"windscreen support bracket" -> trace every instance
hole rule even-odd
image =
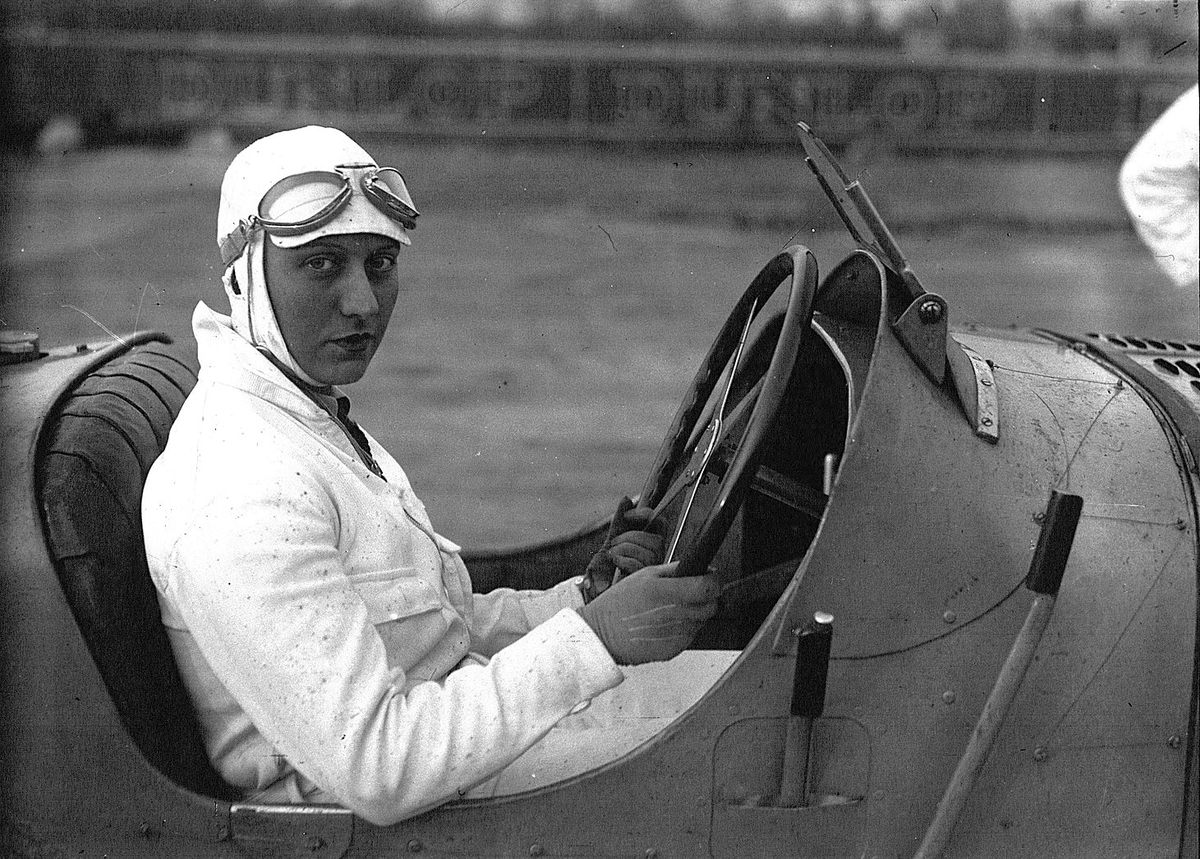
[[[937,384],[942,384],[946,374],[948,329],[947,324],[948,309],[946,301],[935,293],[925,292],[915,298],[892,324],[893,330],[904,347],[926,375]]]

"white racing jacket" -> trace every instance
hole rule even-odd
[[[1200,279],[1200,214],[1197,209],[1200,196],[1200,103],[1197,86],[1193,85],[1184,93],[1153,123],[1127,155],[1121,166],[1119,177],[1120,191],[1135,228],[1154,256],[1156,262],[1174,283],[1194,294]]]
[[[547,591],[474,593],[457,545],[436,534],[400,466],[371,438],[371,447],[386,482],[364,466],[339,425],[202,302],[193,319],[202,370],[146,483],[142,509],[148,561],[180,670],[198,713],[209,756],[222,777],[260,801],[341,803],[374,823],[389,824],[455,798],[504,768],[578,706],[621,682],[623,674],[575,609],[583,602],[572,580]]]

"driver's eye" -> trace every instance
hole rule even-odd
[[[324,273],[331,270],[335,267],[336,263],[331,257],[322,255],[306,259],[302,265],[312,271],[320,273]]]
[[[370,271],[376,274],[384,274],[393,270],[396,265],[396,256],[384,253],[371,257],[368,261],[367,266]]]

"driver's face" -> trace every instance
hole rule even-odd
[[[294,248],[280,248],[267,239],[264,251],[264,266],[268,291],[285,344],[302,370],[318,383],[338,385],[357,381],[363,376],[385,334],[399,291],[397,258],[401,245],[393,239],[373,234],[328,235]]]

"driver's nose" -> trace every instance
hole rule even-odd
[[[339,310],[347,318],[367,318],[379,313],[380,305],[372,284],[363,265],[352,266],[340,285]]]

